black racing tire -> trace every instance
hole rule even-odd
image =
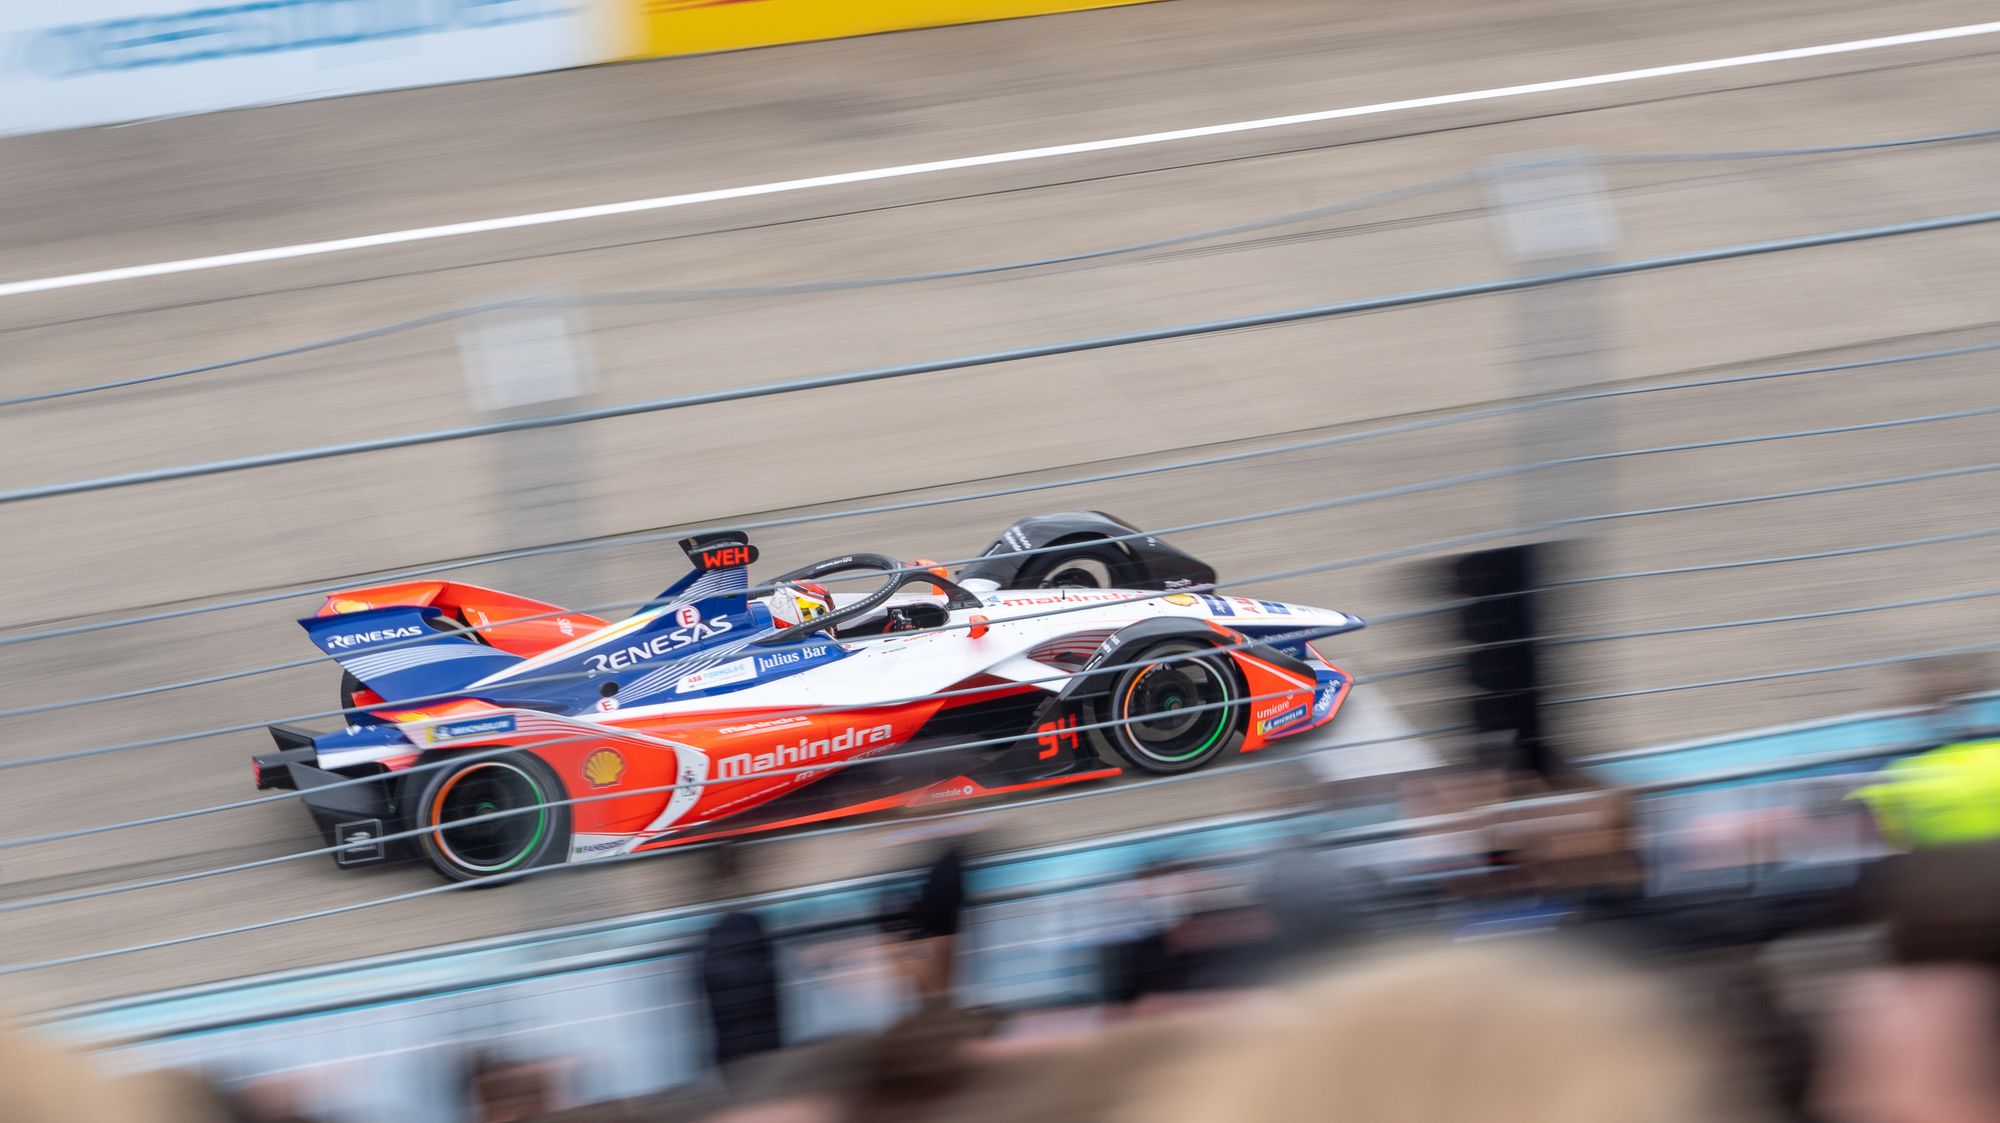
[[[361,681],[350,671],[343,670],[339,692],[340,706],[343,711],[351,711],[356,707],[355,695],[365,688]],[[350,724],[354,723],[355,714],[349,712],[343,716]]]
[[[472,752],[459,761],[431,769],[409,811],[409,826],[425,831],[415,839],[419,853],[448,881],[476,881],[519,872],[564,859],[570,843],[570,816],[561,782],[547,765],[532,755],[516,752],[493,756]],[[452,822],[503,811],[523,813],[452,828]]]
[[[1108,693],[1089,702],[1086,715],[1089,723],[1114,723],[1089,731],[1099,747],[1137,770],[1155,774],[1178,774],[1201,768],[1226,750],[1247,720],[1247,706],[1239,704],[1244,696],[1244,686],[1226,654],[1197,639],[1166,639],[1140,650],[1128,665],[1118,669]],[[1177,710],[1208,706],[1178,718]]]
[[[1125,554],[1115,546],[1101,541],[1083,540],[1027,558],[1014,584],[1022,588],[1118,588],[1128,586],[1126,574],[1130,564]]]

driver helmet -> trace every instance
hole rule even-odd
[[[773,599],[772,610],[782,625],[789,626],[810,622],[830,613],[834,608],[833,598],[825,586],[811,582],[796,582],[781,585]]]

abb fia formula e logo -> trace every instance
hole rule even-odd
[[[756,677],[756,661],[748,657],[683,676],[674,688],[681,693],[695,692],[720,686],[749,681]]]
[[[894,729],[887,724],[862,729],[848,728],[830,737],[806,737],[794,743],[780,744],[766,751],[736,754],[718,761],[718,779],[740,779],[778,769],[808,764],[859,748],[888,745],[894,738]]]

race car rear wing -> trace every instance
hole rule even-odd
[[[462,630],[441,630],[442,612],[434,607],[393,606],[337,615],[313,617],[298,621],[315,644],[387,704],[402,699],[445,696],[522,662],[521,657],[478,642]]]
[[[703,603],[710,614],[743,610],[748,585],[748,567],[758,561],[759,553],[744,532],[726,531],[682,539],[680,545],[694,567],[692,571],[668,587],[646,604],[647,609],[678,602]]]

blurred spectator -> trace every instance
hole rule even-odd
[[[1899,850],[2000,839],[2000,737],[1958,741],[1924,753],[1895,761],[1881,769],[1881,779],[1856,791],[1853,796],[1869,806],[1882,839]]]
[[[1846,999],[1829,1027],[1815,1107],[1829,1123],[1992,1123],[2000,1118],[2000,1032],[2000,982],[1990,970],[1966,966],[1926,966],[1864,973],[1849,985]]]
[[[482,1053],[474,1057],[467,1076],[467,1100],[470,1106],[469,1119],[474,1123],[518,1123],[543,1117],[557,1108],[554,1074],[547,1064],[501,1058],[495,1055]]]
[[[900,1113],[918,1114],[955,1089],[970,1069],[959,1046],[989,1028],[988,1023],[940,1002],[931,1002],[879,1033],[818,1041],[761,1059],[755,1081],[741,1081],[731,1089],[731,1104],[708,1119],[730,1123],[833,1123],[837,1120],[875,1120]]]
[[[1155,976],[1163,967],[1165,933],[1178,922],[1181,908],[1177,867],[1163,863],[1143,868],[1129,883],[1129,923],[1125,930],[1103,949],[1104,993],[1111,1002],[1123,1005],[1132,1003],[1142,994],[1161,987]]]
[[[992,1031],[991,1019],[966,1013],[942,1001],[930,1001],[910,1017],[899,1022],[872,1040],[863,1054],[853,1115],[858,1119],[879,1120],[889,1116],[926,1117],[926,1109],[959,1089],[972,1074],[972,1063],[965,1053],[965,1046]]]
[[[782,1014],[775,948],[761,919],[754,912],[732,906],[717,919],[705,936],[699,952],[698,971],[708,1013],[714,1060],[726,1081],[744,1061],[782,1046]],[[711,897],[726,899],[740,897],[745,889],[738,846],[724,843],[711,850]]]
[[[1642,893],[1644,867],[1636,849],[1631,797],[1620,789],[1587,783],[1572,775],[1555,789],[1537,779],[1474,764],[1436,770],[1408,781],[1404,810],[1418,819],[1421,829],[1409,839],[1407,873],[1455,896],[1467,935],[1540,930],[1585,919],[1622,915]]]
[[[153,1120],[176,1120],[188,1123],[310,1123],[312,1118],[299,1104],[298,1088],[287,1079],[258,1078],[240,1085],[226,1085],[213,1077],[197,1071],[184,1069],[147,1072],[128,1078]]]
[[[924,996],[949,996],[954,990],[960,935],[966,899],[965,875],[969,841],[966,835],[949,838],[929,867],[916,897],[910,919],[910,937],[923,951],[919,959],[918,992]]]
[[[688,1087],[648,1096],[595,1103],[569,1108],[538,1117],[535,1123],[663,1123],[710,1118],[719,1105],[719,1098],[706,1088]]]
[[[1296,963],[1301,959],[1358,943],[1372,935],[1371,909],[1383,894],[1383,885],[1339,848],[1315,846],[1309,836],[1302,834],[1289,838],[1275,850],[1255,883],[1255,892],[1269,916],[1273,930],[1273,950],[1283,963]]]
[[[313,1116],[305,1105],[310,1094],[312,1081],[284,1075],[251,1078],[241,1083],[232,1083],[227,1094],[239,1118],[264,1123],[307,1123]]]
[[[232,1123],[237,1118],[226,1099],[200,1076],[183,1073],[150,1073],[121,1078],[101,1069],[96,1062],[45,1041],[32,1033],[6,1027],[0,1029],[0,1118],[9,1123]]]
[[[1150,1011],[1206,993],[1233,991],[1253,984],[1271,963],[1278,933],[1271,914],[1249,885],[1247,872],[1206,870],[1187,864],[1173,864],[1151,868],[1141,881],[1154,925],[1143,933],[1113,945],[1107,959],[1107,993],[1112,1001],[1129,1007],[1145,1001]]]
[[[1402,784],[1401,799],[1403,818],[1415,821],[1416,826],[1402,847],[1402,874],[1453,892],[1484,892],[1506,856],[1496,853],[1485,823],[1477,813],[1504,800],[1507,788],[1500,772],[1458,763],[1406,776]]]
[[[705,1117],[706,1123],[842,1123],[845,1117],[838,1103],[824,1097],[803,1097],[763,1100],[750,1104],[728,1109]]]
[[[1570,789],[1586,782],[1585,778],[1542,734],[1509,734],[1486,735],[1473,746],[1471,756],[1473,767],[1502,777],[1513,796],[1528,797],[1553,791]]]
[[[954,1001],[966,903],[966,869],[981,834],[978,818],[948,820],[922,833],[936,845],[916,892],[887,908],[884,927],[903,942],[902,960],[919,1002]]]
[[[1885,927],[1889,956],[1896,964],[1905,966],[1970,965],[2000,972],[2000,840],[1934,848],[1890,857],[1869,870],[1861,888],[1863,916]]]
[[[1903,850],[2000,838],[2000,730],[1982,720],[1977,706],[1978,694],[1992,686],[1985,664],[1976,654],[1925,661],[1916,667],[1909,696],[1929,726],[1938,748],[1893,762],[1882,770],[1880,781],[1857,790],[1853,796],[1869,808],[1882,839],[1892,847]]]
[[[1232,1018],[1211,1018],[1194,1053],[1162,1068],[1161,1078],[1119,1114],[1134,1123],[1228,1120],[1244,1123],[1305,1123],[1326,1119],[1395,1123],[1724,1123],[1750,1118],[1712,1043],[1652,978],[1572,949],[1524,939],[1387,952],[1322,978],[1291,986],[1270,1005],[1247,1008]]]
[[[1823,1117],[1835,1123],[1986,1123],[2000,1119],[2000,962],[2000,842],[1927,848],[1887,859],[1872,870],[1864,888],[1868,916],[1885,924],[1891,966],[1854,976],[1825,1030],[1825,1058],[1816,1083],[1816,1103]]]
[[[822,1042],[793,1051],[767,1071],[759,1088],[737,1105],[709,1119],[709,1123],[911,1123],[940,1120],[962,1123],[1082,1123],[1102,1120],[1152,1078],[1159,1066],[1173,1063],[1198,1021],[1173,1015],[1071,1032],[996,1035],[995,1019],[935,1001],[881,1033],[861,1038]]]
[[[1927,713],[1938,714],[1951,710],[1980,692],[1994,689],[1995,682],[1984,653],[1963,653],[1918,661],[1909,665],[1903,697],[1904,703]],[[1966,730],[1960,730],[1943,740],[1955,739]]]

